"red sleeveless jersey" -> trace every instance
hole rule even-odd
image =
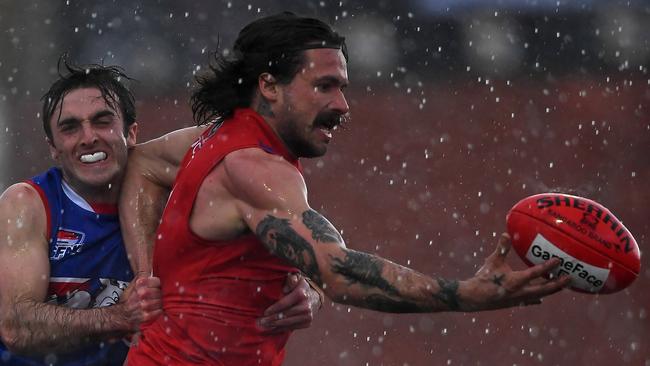
[[[278,154],[301,171],[298,160],[292,157],[279,138],[262,117],[250,109],[238,109],[232,118],[214,125],[202,134],[185,155],[159,227],[154,252],[154,274],[161,278],[163,299],[163,314],[143,329],[140,340],[130,351],[128,359],[130,365],[280,365],[284,357],[284,347],[290,333],[268,334],[257,327],[256,319],[262,316],[264,310],[283,296],[282,289],[288,273],[298,271],[284,261],[272,255],[251,232],[233,240],[212,242],[199,237],[190,230],[189,221],[193,205],[203,180],[228,153],[245,148],[259,148],[271,154]]]

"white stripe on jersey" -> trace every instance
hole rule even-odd
[[[78,206],[88,211],[95,213],[95,212],[88,202],[84,199],[78,194],[62,179],[61,179],[63,191],[67,197]]]

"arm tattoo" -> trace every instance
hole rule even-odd
[[[306,227],[312,231],[312,238],[317,241],[322,242],[334,242],[341,243],[343,242],[342,238],[336,229],[321,215],[317,212],[310,209],[302,213],[303,222]]]
[[[382,290],[391,295],[399,295],[398,289],[394,286],[382,276],[383,263],[369,254],[350,250],[345,250],[345,258],[341,259],[332,257],[332,272],[342,274],[347,280],[350,285],[357,283],[369,287],[374,287]]]
[[[256,234],[265,245],[275,254],[287,260],[292,264],[304,272],[310,278],[320,285],[322,285],[322,281],[321,276],[316,259],[315,253],[310,243],[297,233],[291,226],[288,219],[277,218],[271,215],[267,215],[257,226],[256,230]]]
[[[382,290],[385,294],[369,294],[362,299],[353,301],[354,305],[385,312],[407,313],[431,311],[429,307],[424,304],[404,299],[398,288],[382,275],[384,264],[382,260],[369,254],[350,250],[346,250],[344,259],[332,257],[332,272],[342,274],[348,281],[349,286],[357,283],[363,286]],[[459,282],[455,280],[449,281],[438,277],[437,281],[440,288],[439,292],[432,297],[450,310],[459,310],[460,307],[458,293]]]
[[[505,276],[504,274],[498,275],[495,274],[492,280],[493,283],[498,286],[502,286],[503,284],[503,280]]]
[[[450,310],[459,310],[460,308],[458,293],[459,284],[457,280],[453,280],[449,281],[442,278],[438,278],[437,281],[440,287],[440,292],[433,296],[437,299],[449,307]]]

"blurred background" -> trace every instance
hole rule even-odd
[[[195,73],[205,69],[213,50],[228,51],[240,28],[255,18],[284,10],[323,18],[348,38],[351,122],[335,135],[327,156],[304,162],[312,206],[330,218],[343,233],[349,247],[378,254],[431,275],[458,278],[469,278],[493,249],[510,207],[525,196],[555,189],[592,198],[612,210],[635,235],[643,255],[649,243],[650,180],[650,3],[646,1],[489,0],[313,1],[266,0],[236,1],[24,1],[0,1],[0,189],[46,169],[51,163],[40,120],[40,98],[56,77],[58,56],[67,51],[76,63],[121,64],[138,82],[131,84],[138,100],[140,142],[192,123],[188,100]],[[650,260],[644,255],[638,280],[623,292],[599,297],[568,291],[546,299],[543,305],[484,313],[405,315],[384,314],[326,303],[310,329],[296,332],[290,341],[285,365],[650,365]],[[513,253],[510,258],[513,268],[525,267]]]

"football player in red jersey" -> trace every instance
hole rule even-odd
[[[161,278],[165,315],[143,329],[143,340],[129,352],[128,362],[137,365],[173,364],[280,365],[289,332],[268,334],[254,327],[254,316],[279,293],[278,272],[297,269],[316,282],[333,301],[386,312],[476,311],[539,303],[541,298],[561,290],[568,283],[566,278],[547,280],[542,277],[560,263],[555,259],[522,271],[513,271],[504,261],[510,247],[508,235],[500,237],[496,250],[474,276],[463,281],[429,277],[379,257],[347,248],[339,232],[327,219],[308,205],[306,188],[298,158],[324,155],[334,129],[344,121],[349,109],[344,93],[348,83],[345,40],[320,20],[284,13],[256,20],[242,29],[233,47],[232,57],[218,57],[210,75],[198,79],[200,87],[192,97],[196,121],[211,124],[182,159],[175,146],[186,146],[187,130],[182,130],[148,145],[135,147],[120,208],[125,209],[124,220],[138,224],[126,230],[156,227],[158,216],[126,207],[155,199],[158,188],[171,182],[165,171],[174,171],[174,189],[161,219],[154,252],[154,273]],[[135,233],[134,238],[148,236]]]

